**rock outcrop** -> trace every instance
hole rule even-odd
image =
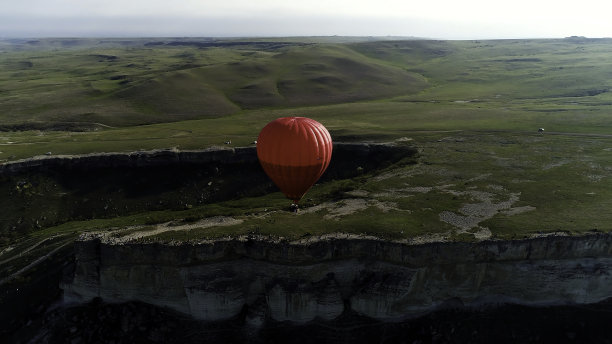
[[[506,303],[531,305],[582,304],[594,303],[612,297],[612,233],[580,236],[552,236],[525,240],[415,244],[385,241],[372,238],[344,238],[340,236],[292,242],[254,237],[187,243],[114,243],[102,237],[84,237],[76,242],[76,271],[73,280],[63,285],[67,301],[85,302],[98,297],[108,302],[140,301],[177,310],[202,320],[213,321],[231,318],[246,310],[246,322],[253,326],[261,326],[267,319],[304,323],[315,319],[332,320],[349,310],[377,320],[395,321],[415,316],[446,306],[477,306]]]
[[[258,196],[278,190],[263,171],[257,159],[256,148],[252,147],[219,147],[195,151],[164,150],[144,151],[125,153],[103,153],[69,156],[47,155],[8,163],[0,164],[0,192],[11,201],[4,205],[3,212],[5,216],[0,223],[0,236],[9,233],[25,233],[41,228],[53,226],[67,221],[117,217],[147,211],[184,209],[194,205],[208,204],[237,198]],[[413,159],[417,151],[414,147],[398,144],[335,143],[331,163],[321,181],[349,178],[390,165],[404,159]]]
[[[17,174],[28,172],[55,170],[87,170],[103,168],[118,168],[151,167],[170,165],[178,166],[187,164],[206,165],[227,165],[257,163],[256,147],[215,147],[199,150],[164,149],[145,151],[126,152],[96,153],[77,155],[43,155],[0,164],[0,176]],[[337,160],[336,165],[340,165],[352,162],[356,164],[376,166],[382,162],[394,162],[402,158],[415,155],[417,150],[413,147],[380,143],[334,143],[333,158]]]

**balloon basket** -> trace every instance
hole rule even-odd
[[[299,208],[298,204],[292,203],[289,208],[290,212],[294,213],[298,213]]]

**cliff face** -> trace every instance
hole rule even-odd
[[[207,204],[241,197],[262,195],[277,190],[261,168],[254,147],[214,148],[196,151],[161,150],[124,153],[103,153],[72,156],[44,156],[4,164],[0,164],[0,191],[5,197],[0,199],[5,218],[0,224],[0,241],[3,234],[22,233],[68,221],[122,216],[152,210],[184,209],[190,205]],[[400,145],[335,143],[331,163],[322,180],[350,178],[362,173],[387,166],[402,159],[413,157],[416,153],[416,148]]]
[[[111,302],[135,300],[166,307],[209,321],[228,319],[246,310],[247,323],[256,326],[262,325],[266,319],[303,323],[314,319],[331,320],[348,310],[379,320],[392,321],[418,315],[445,305],[476,306],[506,302],[535,305],[594,303],[612,297],[612,234],[599,234],[577,237],[555,236],[515,241],[491,241],[476,243],[438,243],[418,245],[378,240],[373,238],[342,238],[338,236],[315,240],[295,242],[273,241],[255,237],[188,244],[116,244],[101,238],[84,238],[76,242],[76,272],[73,280],[63,286],[67,300],[85,302],[95,297]]]
[[[39,156],[7,163],[0,164],[0,176],[17,175],[21,173],[57,170],[77,170],[84,171],[109,167],[120,168],[146,167],[150,168],[169,165],[177,166],[193,164],[200,165],[207,165],[211,164],[215,166],[253,163],[257,163],[256,146],[250,147],[237,147],[233,148],[215,147],[201,150],[183,151],[172,149],[118,153],[95,153],[80,155]],[[412,147],[380,143],[334,143],[333,150],[333,158],[334,164],[330,164],[330,170],[337,168],[344,168],[346,164],[358,164],[362,167],[378,167],[385,162],[392,163],[402,158],[416,155],[416,149]]]

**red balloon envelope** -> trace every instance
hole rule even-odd
[[[332,152],[332,142],[330,134],[324,126],[315,120],[303,117],[283,117],[275,120],[267,124],[260,133],[257,140],[257,155],[263,169],[284,194],[296,204],[310,188],[321,176],[329,165]]]

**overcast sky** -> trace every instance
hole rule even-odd
[[[409,36],[450,39],[517,38],[550,38],[571,36],[612,37],[612,0],[598,0],[569,1],[561,0],[425,0],[419,1],[403,0],[147,0],[0,0],[0,37],[8,37],[171,36],[323,36],[339,35],[360,36]]]

